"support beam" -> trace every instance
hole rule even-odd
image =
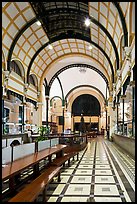
[[[48,106],[49,96],[45,96],[46,102],[46,125],[48,129]]]
[[[97,68],[87,64],[82,64],[76,63],[78,64],[71,64],[66,66],[62,68],[58,71],[54,75],[51,79],[49,83],[49,86],[50,88],[53,82],[57,77],[57,76],[63,72],[64,71],[71,68],[78,67],[85,67],[91,69],[95,71],[103,78],[107,85],[107,86],[109,90],[109,84],[108,80],[104,74],[98,69]]]
[[[121,22],[123,30],[124,36],[124,45],[125,47],[128,46],[128,33],[126,23],[125,18],[123,14],[123,12],[119,4],[119,2],[114,1],[112,2],[113,4],[116,8],[118,12]]]

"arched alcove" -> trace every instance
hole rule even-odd
[[[96,97],[95,97],[92,95],[87,94],[83,94],[79,96],[78,96],[74,101],[72,105],[72,114],[75,116],[80,116],[82,114],[85,116],[99,116],[100,114],[100,104]]]
[[[37,90],[38,88],[38,81],[37,77],[33,74],[30,74],[29,77],[29,83],[35,87]]]
[[[24,68],[22,64],[19,60],[13,59],[11,62],[11,71],[13,71],[21,77],[24,82],[25,82],[25,72]]]

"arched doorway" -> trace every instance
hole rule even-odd
[[[98,100],[95,96],[87,94],[83,94],[79,96],[74,100],[74,101],[72,105],[72,114],[74,117],[74,131],[79,131],[79,130],[81,115],[83,115],[86,128],[86,130],[90,131],[94,130],[97,131],[98,131],[99,123],[99,117],[101,113],[101,109],[100,104]],[[90,126],[90,130],[89,129]]]

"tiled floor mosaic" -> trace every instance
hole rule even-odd
[[[61,175],[61,181],[62,182],[58,183],[56,177],[54,180],[49,186],[47,190],[48,200],[47,202],[135,202],[135,197],[134,186],[135,164],[133,160],[113,144],[108,141],[104,141],[103,137],[99,136],[100,137],[94,138],[89,139],[87,149],[80,152],[79,157],[79,161],[71,161],[71,165],[68,169],[67,164],[63,169]]]

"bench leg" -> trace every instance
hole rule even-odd
[[[39,164],[35,164],[33,167],[33,173],[35,179],[39,174],[40,176],[39,165]]]
[[[46,202],[47,200],[46,194],[47,188],[47,186],[46,186],[43,191],[43,196],[42,194],[43,200],[43,202]]]
[[[52,157],[53,156],[48,156],[49,165],[51,163]]]
[[[77,162],[79,159],[79,154],[77,154]]]
[[[62,181],[61,180],[61,173],[59,171],[58,178],[58,182]]]
[[[12,177],[9,179],[9,189],[12,194],[15,189],[15,184],[14,179],[16,178]]]
[[[65,167],[65,161],[63,164],[63,167]]]
[[[70,159],[68,159],[68,166],[70,166]]]
[[[74,155],[73,157],[73,162],[74,160]]]

